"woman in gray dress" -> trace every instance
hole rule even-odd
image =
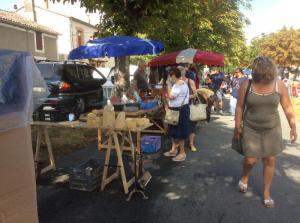
[[[290,136],[292,143],[297,139],[295,115],[289,98],[287,89],[282,81],[277,78],[277,69],[274,63],[268,57],[257,57],[252,64],[252,75],[253,79],[251,83],[246,79],[240,88],[236,111],[234,137],[239,138],[241,132],[243,132],[242,142],[244,155],[243,171],[242,176],[238,184],[240,192],[246,193],[248,186],[248,181],[251,169],[256,163],[258,158],[263,160],[263,201],[265,206],[269,208],[274,207],[274,201],[271,197],[270,192],[271,184],[275,169],[276,154],[280,154],[283,148],[281,127],[278,109],[278,104],[280,103],[291,128],[290,132]],[[243,121],[243,127],[241,127],[244,101],[248,85],[251,84],[246,101],[245,111]]]

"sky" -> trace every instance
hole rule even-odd
[[[252,8],[249,10],[242,9],[242,11],[250,21],[252,23],[244,29],[246,38],[248,43],[250,43],[251,39],[258,36],[262,33],[268,34],[280,30],[283,26],[296,28],[300,29],[300,0],[252,0],[251,2]]]
[[[300,0],[252,0],[251,3],[252,7],[250,10],[242,9],[242,11],[250,21],[252,25],[248,25],[244,30],[248,45],[253,37],[259,36],[262,33],[268,34],[272,32],[276,32],[284,26],[296,28],[300,28]],[[13,4],[19,3],[24,0],[0,0],[0,9],[8,10],[9,11],[13,10]]]

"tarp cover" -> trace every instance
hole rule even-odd
[[[111,36],[109,37],[101,38],[88,41],[86,44],[72,50],[69,54],[68,59],[74,60],[77,59],[89,59],[93,58],[114,57],[135,55],[158,54],[164,50],[164,45],[160,42],[148,39],[146,39],[130,36]]]
[[[11,50],[0,49],[0,131],[3,131],[15,128],[25,127],[30,124],[32,112],[42,104],[49,94],[48,88],[37,67],[30,53],[26,52],[10,51]]]
[[[212,52],[198,50],[198,49],[189,48],[184,50],[169,53],[159,56],[151,60],[149,63],[150,66],[156,66],[173,65],[181,63],[186,63],[193,64],[191,63],[200,64],[215,66],[224,66],[224,56],[221,54],[216,53]]]

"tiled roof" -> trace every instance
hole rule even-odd
[[[17,26],[23,28],[32,30],[44,33],[55,35],[59,35],[59,33],[45,26],[38,24],[37,22],[31,21],[17,14],[12,12],[8,12],[0,9],[0,22],[11,25]]]

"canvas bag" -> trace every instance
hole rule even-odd
[[[179,119],[179,111],[172,110],[169,108],[166,109],[165,120],[164,118],[165,123],[169,124],[170,125],[178,125]]]
[[[189,93],[189,91],[187,91],[187,93],[184,99],[183,100],[181,105],[178,111],[176,110],[172,110],[168,107],[166,110],[166,114],[165,117],[164,122],[170,125],[178,125],[180,112],[181,108],[182,107],[184,102],[186,98]]]
[[[200,102],[200,100],[197,94],[196,93],[198,103],[193,103],[189,106],[190,108],[190,120],[193,121],[197,121],[206,120],[207,118],[207,114],[206,109],[207,105]],[[194,102],[197,100],[193,100]]]
[[[244,155],[243,151],[242,138],[243,134],[242,136],[242,131],[239,132],[240,135],[239,139],[237,139],[233,137],[232,140],[232,149],[239,153],[239,154]],[[245,95],[245,97],[243,107],[242,121],[243,121],[244,115],[246,111],[246,103],[249,91],[251,84],[251,80],[249,80],[247,88]]]

